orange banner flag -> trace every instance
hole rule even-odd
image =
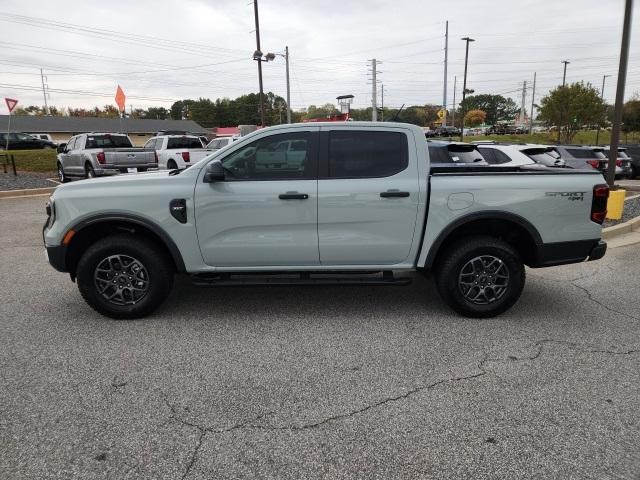
[[[126,97],[122,88],[118,85],[115,97],[116,104],[118,105],[120,112],[124,112],[125,108],[125,105]]]

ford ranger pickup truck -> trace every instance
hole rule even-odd
[[[159,167],[157,155],[154,151],[143,148],[134,148],[128,135],[111,133],[89,133],[72,136],[67,143],[63,143],[58,146],[57,165],[58,176],[61,183],[65,183],[73,177],[89,178],[133,171],[145,171]]]
[[[57,271],[68,272],[88,304],[105,316],[124,319],[148,316],[169,295],[175,273],[189,274],[195,283],[215,286],[305,284],[403,285],[411,281],[411,271],[433,271],[437,289],[446,303],[465,317],[490,317],[508,310],[520,296],[525,283],[525,265],[534,268],[600,259],[607,249],[600,236],[609,192],[600,172],[542,168],[474,166],[430,166],[429,148],[420,127],[400,123],[333,122],[286,125],[260,129],[186,169],[88,180],[60,186],[49,199],[43,235],[49,262]]]

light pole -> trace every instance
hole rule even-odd
[[[289,62],[289,49],[286,45],[284,54],[280,53],[268,53],[265,57],[265,61],[273,60],[276,56],[280,56],[285,58],[286,64],[286,91],[287,115],[287,123],[290,124],[291,122],[290,92]]]
[[[601,100],[603,100],[604,93],[605,81],[607,77],[611,77],[611,75],[603,75],[602,85],[601,94]],[[595,144],[597,145],[599,140],[599,132],[601,127],[599,122],[597,127]]]
[[[466,86],[467,78],[468,55],[469,49],[469,43],[476,41],[468,37],[463,37],[465,38],[460,39],[466,42],[465,60],[464,73],[463,87],[461,107],[461,124],[460,141],[463,142],[464,130],[464,114],[465,116],[464,108],[465,108],[464,104],[466,96],[467,90]]]
[[[257,61],[258,63],[259,91],[259,106],[260,112],[261,126],[265,127],[264,105],[263,90],[262,67],[262,53],[260,45],[259,20],[258,9],[258,0],[254,0],[254,13],[255,21],[256,43],[256,50],[253,55],[253,59]]]
[[[567,60],[564,60],[560,62],[564,64],[563,81],[562,85],[564,88],[566,81],[566,77],[567,65],[571,62]]]
[[[622,111],[624,98],[624,94],[627,72],[630,38],[633,0],[626,0],[623,27],[617,84],[614,112],[614,118],[612,128],[607,175],[607,182],[611,188],[614,186],[615,176],[615,170],[619,144],[620,128],[622,121]]]

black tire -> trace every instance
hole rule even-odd
[[[518,253],[512,246],[501,240],[487,236],[474,236],[455,243],[442,254],[436,266],[435,275],[437,288],[445,303],[461,315],[476,318],[484,318],[496,316],[508,310],[519,299],[525,283],[525,272],[524,265]],[[470,297],[476,297],[474,302]]]
[[[66,174],[64,172],[63,166],[59,161],[57,164],[57,172],[60,183],[67,183],[70,181]]]
[[[170,159],[167,163],[167,169],[170,170],[174,170],[178,169],[176,162],[172,159]]]
[[[172,289],[174,270],[171,261],[158,245],[151,240],[129,234],[118,234],[101,239],[89,247],[80,258],[77,269],[77,282],[81,295],[92,308],[101,314],[116,319],[132,319],[144,317],[153,312],[165,299]],[[137,279],[141,288],[131,287]],[[109,271],[117,273],[109,277]],[[104,270],[106,268],[116,267],[111,270]],[[131,259],[136,262],[130,262],[126,259]],[[112,296],[111,301],[106,296]],[[116,285],[111,285],[111,280]]]
[[[85,165],[85,177],[86,179],[95,178],[95,172],[92,166],[88,161]]]

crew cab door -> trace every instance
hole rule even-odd
[[[197,233],[203,259],[209,266],[246,268],[266,266],[311,266],[319,264],[317,228],[317,185],[318,127],[310,127],[304,130],[296,129],[281,133],[266,133],[250,142],[229,148],[227,154],[214,160],[221,162],[225,170],[225,180],[207,184],[203,180],[206,168],[200,173],[195,191],[195,213]],[[297,148],[295,155],[289,155],[288,142],[296,142]]]
[[[413,137],[404,130],[365,128],[358,130],[352,128],[322,127],[321,138],[320,173],[318,185],[318,226],[320,261],[322,265],[381,265],[402,263],[408,257],[413,243],[419,202],[419,181],[416,149]]]

